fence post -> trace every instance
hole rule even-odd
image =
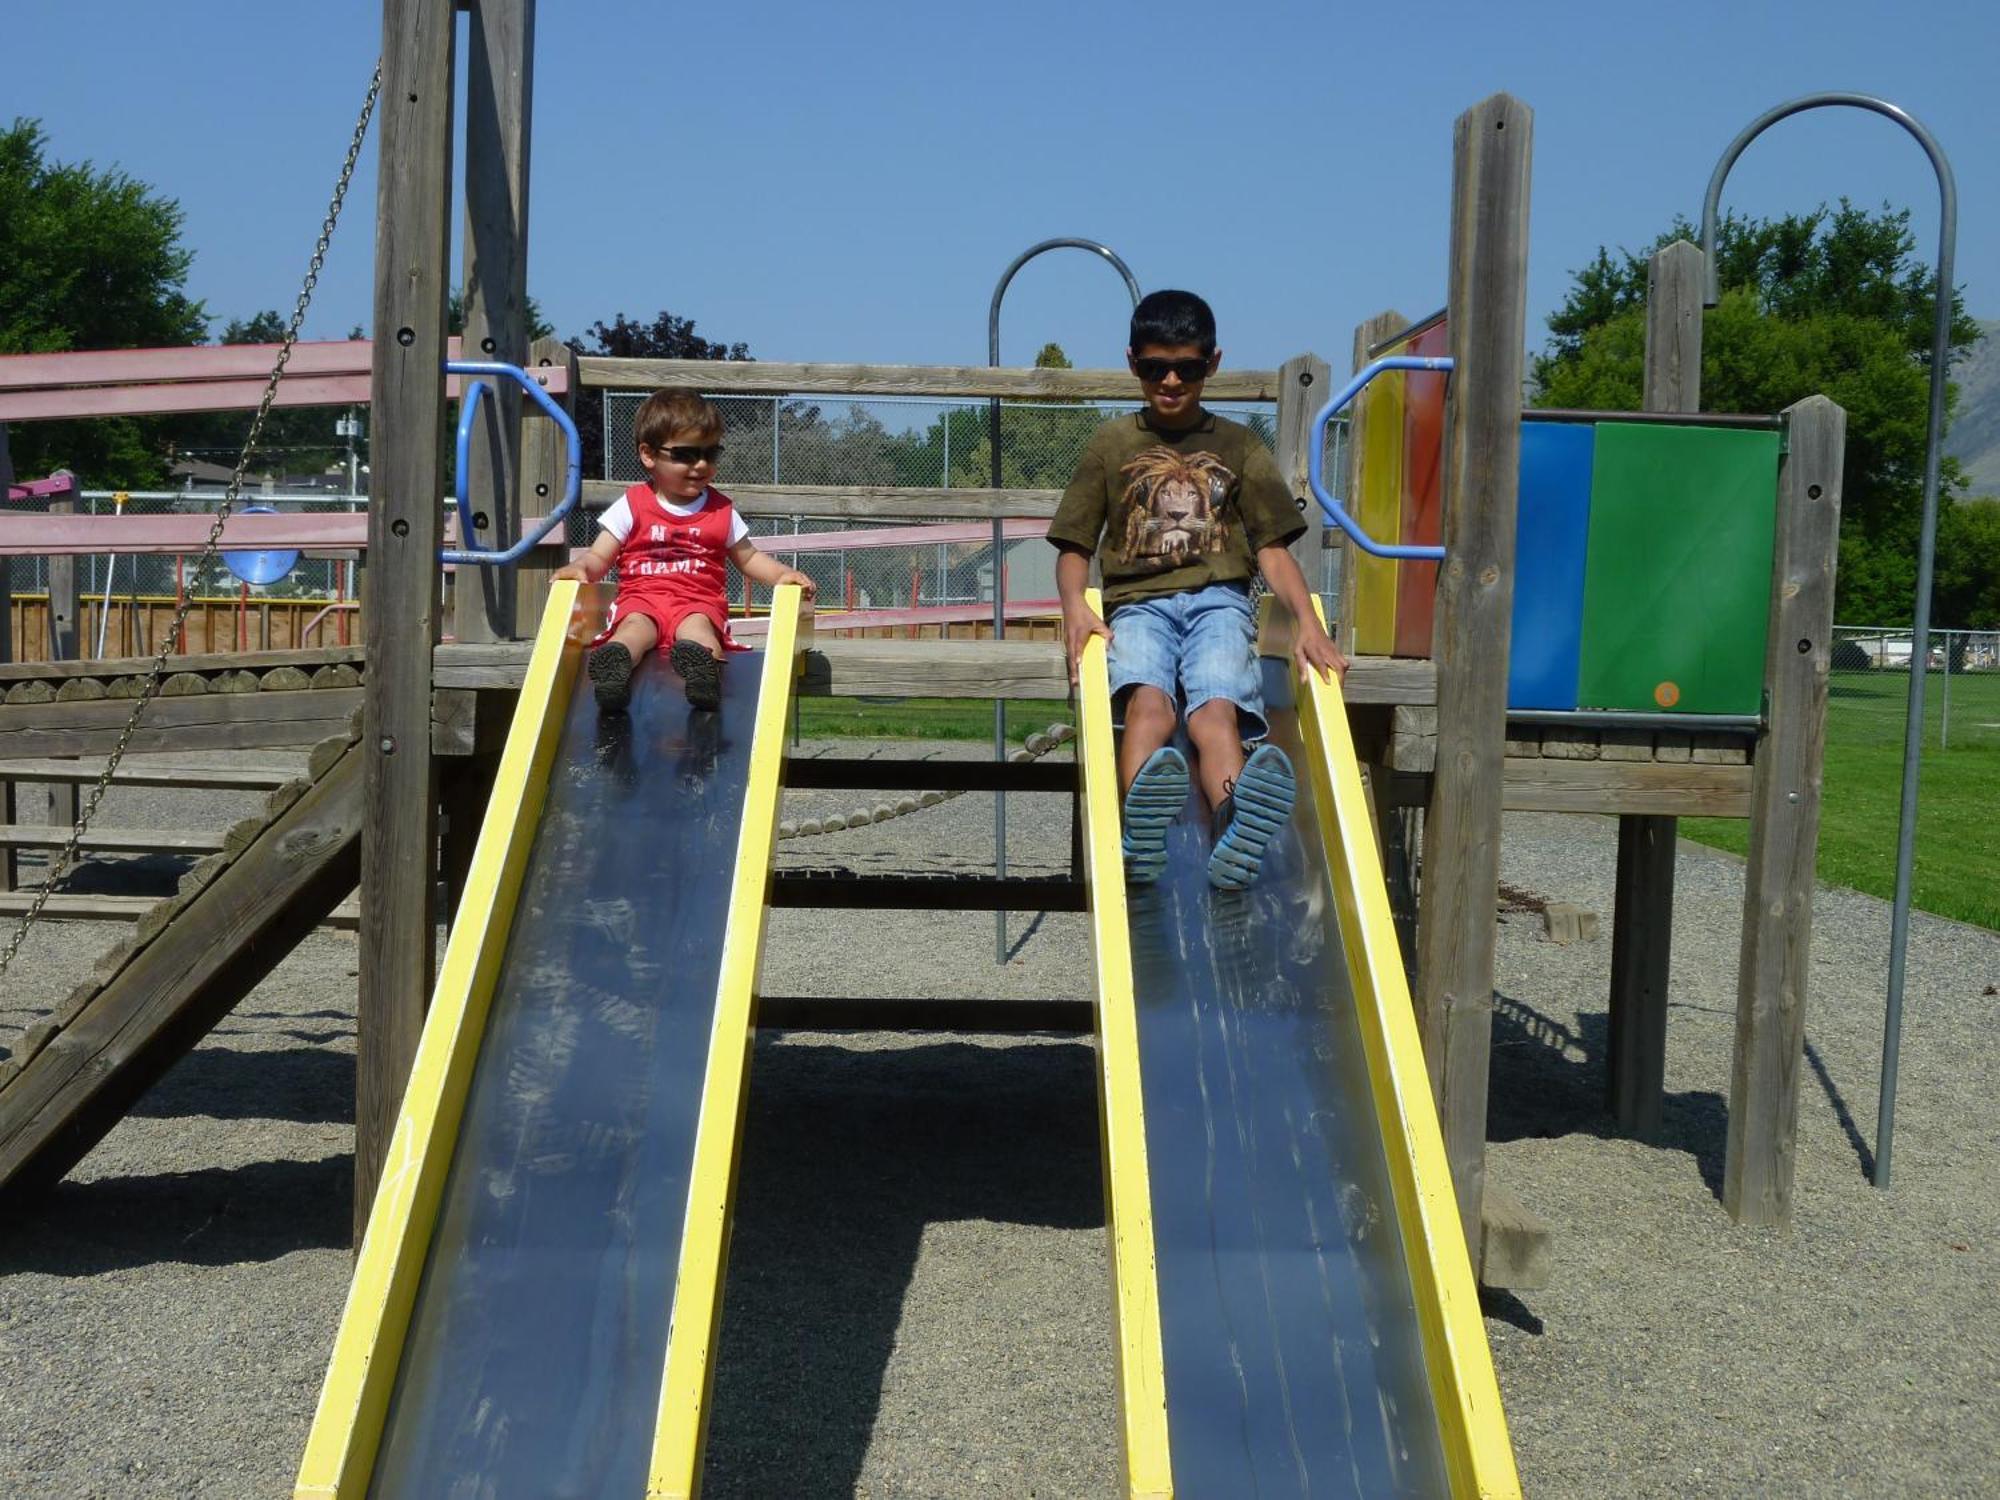
[[[561,499],[567,460],[566,444],[555,422],[537,409],[524,413],[520,439],[516,515],[544,517]],[[561,546],[553,551],[546,547],[535,548],[514,567],[515,622],[523,630],[531,630],[540,619],[553,571],[568,561],[567,522]],[[581,398],[578,362],[574,351],[558,337],[537,339],[529,349],[528,367],[562,369],[566,374],[566,392],[558,401],[573,415]],[[588,519],[580,508],[571,517]]]
[[[1311,592],[1320,593],[1324,573],[1325,517],[1307,482],[1312,419],[1329,392],[1329,363],[1308,352],[1293,356],[1281,367],[1278,384],[1275,456],[1280,470],[1306,524],[1306,532],[1293,544]]]

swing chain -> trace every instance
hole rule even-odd
[[[290,358],[319,277],[354,172],[381,87],[382,67],[378,59],[310,260],[309,266],[259,405],[187,590],[178,604],[168,632],[153,661],[122,732],[93,786],[67,841],[51,863],[34,900],[20,920],[0,957],[0,976],[4,976],[26,936],[52,894],[74,866],[83,839],[149,704],[157,695],[166,662],[179,648],[191,608],[219,554],[223,529],[239,497],[246,471]]]

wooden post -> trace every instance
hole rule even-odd
[[[1513,588],[1523,366],[1532,112],[1509,94],[1496,94],[1461,115],[1454,127],[1453,206],[1449,268],[1450,350],[1455,363],[1444,433],[1443,562],[1439,568],[1434,646],[1438,700],[1436,765],[1423,835],[1417,1010],[1469,1250],[1478,1259],[1490,1050],[1508,654]]]
[[[1781,461],[1765,676],[1769,718],[1752,769],[1751,819],[1723,1197],[1726,1209],[1737,1221],[1761,1226],[1789,1224],[1810,953],[1812,901],[1820,804],[1846,413],[1822,395],[1788,407],[1786,454]]]
[[[567,456],[566,444],[555,423],[537,411],[526,413],[521,437],[517,515],[545,516],[562,498]],[[541,616],[553,571],[567,560],[567,550],[539,548],[514,568],[517,627],[531,634]],[[576,354],[561,339],[550,337],[535,341],[528,354],[530,371],[551,368],[565,370],[568,382],[559,402],[574,415],[579,398],[579,374]]]
[[[1644,1137],[1657,1132],[1662,1115],[1677,832],[1676,817],[1621,816],[1619,826],[1609,1003],[1607,1102],[1622,1131]],[[1654,254],[1649,265],[1643,407],[1648,412],[1696,412],[1700,411],[1703,257],[1699,248],[1682,239]]]
[[[1363,439],[1367,427],[1369,400],[1365,391],[1348,409],[1348,437],[1341,498],[1352,514],[1358,505],[1362,473]],[[1339,572],[1340,588],[1336,638],[1344,650],[1353,653],[1357,550],[1337,528],[1334,543],[1341,551]],[[1365,321],[1354,331],[1350,373],[1356,373],[1367,364],[1370,347],[1409,325],[1407,317],[1394,310],[1384,310]]]
[[[464,241],[464,357],[526,365],[529,339],[526,281],[535,0],[477,0],[470,8],[467,67],[466,218]],[[461,545],[470,548],[506,547],[520,536],[521,512],[516,478],[521,441],[522,392],[510,382],[495,382],[469,450],[467,483],[468,513],[459,517]],[[467,643],[516,639],[515,584],[505,567],[457,568],[453,598],[456,639]]]
[[[1325,570],[1326,523],[1320,505],[1312,495],[1308,481],[1312,420],[1330,393],[1330,366],[1309,352],[1286,361],[1279,373],[1275,454],[1278,466],[1307,526],[1305,534],[1292,546],[1311,592],[1320,594]]]
[[[372,401],[373,428],[363,749],[365,764],[361,876],[355,1204],[356,1242],[363,1230],[417,1043],[434,976],[437,801],[430,742],[432,650],[438,640],[446,303],[452,137],[455,8],[428,0],[384,0]]]

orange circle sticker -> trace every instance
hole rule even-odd
[[[1677,684],[1671,681],[1663,681],[1656,686],[1653,695],[1657,704],[1663,708],[1673,708],[1680,700],[1680,691]]]

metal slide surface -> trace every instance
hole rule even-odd
[[[708,1049],[758,682],[753,658],[731,663],[720,714],[693,714],[657,655],[638,670],[630,715],[599,717],[588,682],[578,677],[516,915],[369,1491],[377,1495],[643,1495]]]
[[[1168,874],[1154,887],[1127,887],[1131,1012],[1145,1151],[1139,1169],[1106,1173],[1113,1226],[1150,1221],[1159,1380],[1125,1380],[1128,1484],[1133,1495],[1353,1497],[1518,1494],[1456,1214],[1438,1236],[1436,1183],[1413,1213],[1422,1150],[1404,1144],[1401,1098],[1383,1080],[1379,994],[1366,966],[1352,966],[1341,924],[1366,904],[1340,885],[1355,878],[1319,817],[1332,798],[1322,737],[1303,738],[1286,661],[1263,662],[1272,739],[1291,755],[1300,777],[1299,809],[1250,890],[1219,892],[1207,884],[1208,816],[1198,790],[1169,834]],[[1118,995],[1100,993],[1107,1078],[1116,1063]],[[1378,865],[1373,913],[1386,925]],[[1121,1309],[1145,1306],[1121,1283]],[[1343,716],[1339,752],[1354,771]],[[1439,1258],[1457,1257],[1455,1275],[1438,1273]],[[1105,754],[1087,774],[1111,774]],[[1137,1413],[1134,1389],[1156,1409]]]
[[[450,953],[416,1067],[297,1488],[300,1496],[638,1497],[690,1493],[696,1481],[748,1049],[750,993],[762,928],[781,740],[796,615],[774,630],[773,650],[732,660],[719,713],[691,713],[676,675],[656,656],[636,673],[630,714],[601,717],[576,661],[576,626],[545,711],[546,779],[498,784],[474,861],[541,810],[515,896],[502,889],[482,964],[492,988],[481,1028],[476,980],[464,1025],[441,1022]],[[515,733],[532,736],[530,691],[525,690]],[[427,1172],[435,1186],[404,1186]]]

